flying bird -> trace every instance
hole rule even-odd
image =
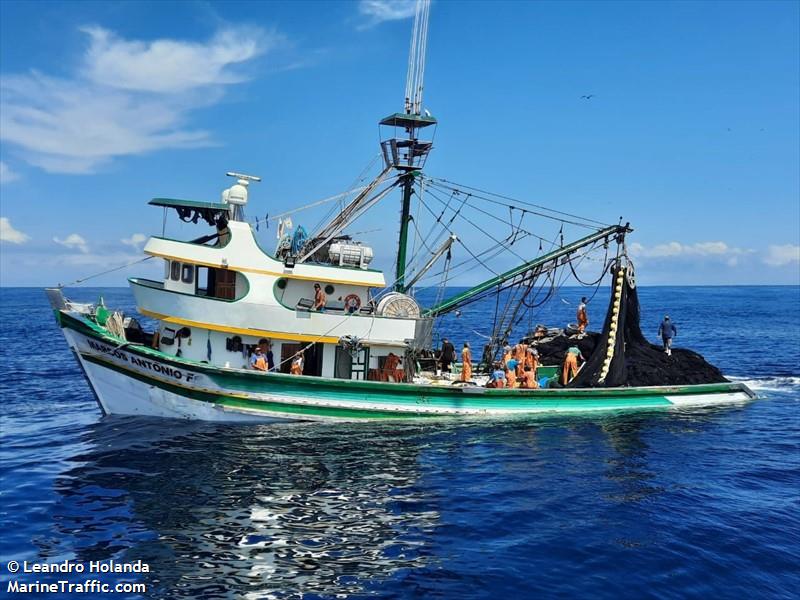
[[[583,95],[579,98],[582,99],[588,100],[596,96],[595,94],[590,94],[586,95]]]

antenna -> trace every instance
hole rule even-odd
[[[248,181],[261,182],[261,177],[255,176],[234,172],[226,172],[226,176],[233,177],[239,179]]]
[[[424,83],[425,62],[429,16],[430,12],[430,0],[417,0],[416,9],[411,41],[405,95],[405,113],[421,115]]]

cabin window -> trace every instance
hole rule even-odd
[[[189,264],[183,264],[181,278],[182,283],[190,284],[194,282],[194,266]]]
[[[164,280],[169,279],[170,275],[170,261],[165,259],[164,262]]]
[[[181,263],[176,261],[171,263],[171,279],[175,281],[180,280],[181,268]]]
[[[327,284],[324,289],[325,293],[328,295],[330,295],[334,293],[335,289],[331,284]]]
[[[213,270],[206,267],[197,267],[196,284],[196,294],[208,296],[209,284],[209,280],[212,276]],[[212,279],[211,288],[213,292],[213,281]]]

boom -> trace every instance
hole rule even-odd
[[[544,265],[551,261],[555,261],[597,241],[614,236],[623,236],[632,231],[627,224],[607,227],[567,245],[522,264],[493,278],[483,282],[447,300],[424,311],[422,316],[433,317],[438,316],[454,310],[464,304],[477,295],[537,267]]]

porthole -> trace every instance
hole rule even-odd
[[[276,284],[279,289],[285,289],[287,285],[288,281],[286,278],[282,278],[278,279]]]
[[[327,284],[324,289],[325,293],[328,295],[330,295],[334,293],[335,289],[333,285],[329,284]]]

